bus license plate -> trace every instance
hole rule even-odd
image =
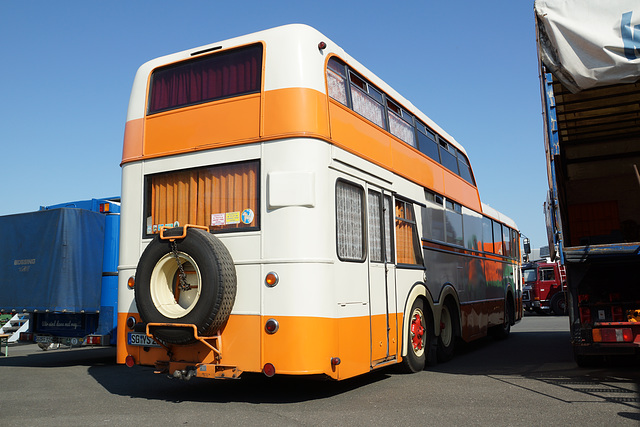
[[[129,345],[149,347],[161,347],[153,339],[142,333],[128,333],[128,343]]]
[[[53,338],[52,336],[42,335],[37,335],[35,339],[35,342],[40,343],[44,343],[48,344],[53,343]]]

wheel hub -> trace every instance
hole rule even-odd
[[[424,342],[423,340],[424,334],[424,329],[422,319],[422,315],[419,313],[415,313],[412,319],[411,328],[411,333],[412,343],[414,350],[422,350]]]

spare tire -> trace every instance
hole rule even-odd
[[[167,323],[196,325],[198,335],[205,336],[212,335],[219,331],[230,315],[235,299],[237,284],[236,272],[232,257],[223,243],[213,235],[202,229],[190,228],[184,238],[175,240],[175,247],[170,240],[156,236],[144,251],[137,265],[135,287],[135,301],[142,320],[146,323]],[[193,329],[182,327],[157,327],[152,330],[155,337],[166,343],[173,344],[187,344],[195,341]],[[164,237],[182,236],[183,228],[175,228],[165,231]],[[186,283],[181,284],[181,274],[180,265],[186,276]]]

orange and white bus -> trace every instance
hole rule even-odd
[[[122,160],[122,195],[118,325],[118,363],[149,365],[174,377],[236,378],[243,372],[325,376],[340,380],[399,362],[407,371],[420,371],[429,363],[452,358],[456,339],[471,341],[492,332],[505,337],[522,313],[518,231],[513,221],[481,202],[465,149],[412,104],[315,29],[302,25],[288,25],[161,57],[142,65],[136,75],[129,104]]]

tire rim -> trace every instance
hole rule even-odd
[[[441,319],[441,333],[440,335],[442,343],[446,348],[451,344],[453,333],[452,323],[451,319],[451,315],[449,310],[447,306],[445,305],[442,310]]]
[[[412,348],[414,353],[417,357],[421,357],[424,352],[425,342],[425,329],[424,316],[423,311],[418,308],[413,310],[410,327],[410,339]]]
[[[181,318],[193,310],[199,300],[202,287],[201,286],[202,281],[200,272],[196,263],[190,256],[182,252],[178,252],[178,257],[186,275],[186,282],[192,287],[188,290],[180,290],[179,285],[179,278],[178,265],[173,253],[169,253],[162,257],[156,264],[151,275],[150,288],[150,292],[153,303],[157,310],[164,316],[168,318],[175,319]]]

